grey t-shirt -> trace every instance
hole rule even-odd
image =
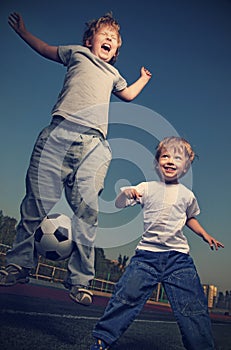
[[[66,46],[59,46],[58,53],[60,58],[67,70],[64,81],[63,87],[58,97],[58,100],[52,110],[52,115],[59,115],[69,120],[81,125],[100,130],[106,138],[108,123],[108,112],[111,93],[122,90],[127,86],[127,82],[120,74],[117,69],[110,64],[105,62],[91,53],[89,48],[79,45],[70,45]]]
[[[172,184],[168,185],[162,182],[154,181],[149,182],[144,182],[132,187],[136,189],[142,196],[138,200],[130,199],[126,199],[121,206],[133,206],[139,203],[143,207],[144,231],[141,239],[137,246],[137,249],[141,249],[158,252],[170,250],[173,250],[188,254],[190,249],[188,244],[187,239],[183,233],[183,228],[187,220],[199,214],[200,210],[196,199],[192,191],[181,184]],[[123,190],[128,187],[125,187],[120,190]]]

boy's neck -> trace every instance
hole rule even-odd
[[[175,185],[179,184],[179,183],[178,179],[174,180],[170,181],[172,180],[167,181],[169,180],[163,180],[163,182],[167,185]]]

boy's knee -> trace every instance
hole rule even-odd
[[[190,317],[196,316],[207,315],[207,306],[203,303],[200,302],[200,300],[191,300],[193,301],[183,303],[182,301],[179,306],[179,310],[183,316]]]
[[[126,271],[124,275],[121,280],[121,281],[118,285],[118,289],[116,295],[117,300],[123,304],[134,306],[139,304],[143,302],[141,301],[146,301],[148,297],[150,288],[148,283],[146,283],[145,276],[138,270],[134,269],[129,266],[128,269],[127,274]]]

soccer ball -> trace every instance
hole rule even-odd
[[[63,214],[51,214],[46,216],[36,230],[34,235],[35,241],[35,247],[38,254],[50,260],[56,261],[63,260],[67,259],[71,254],[73,249],[72,232],[71,227],[71,219],[67,216]]]

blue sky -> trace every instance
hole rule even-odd
[[[24,184],[26,171],[34,142],[40,130],[50,122],[50,113],[62,85],[65,69],[62,65],[46,60],[35,53],[19,38],[7,24],[9,12],[16,11],[23,15],[27,28],[34,34],[53,45],[81,43],[84,23],[90,19],[98,17],[111,10],[120,23],[123,43],[116,66],[130,84],[138,78],[140,68],[143,64],[152,72],[153,78],[140,95],[130,104],[121,105],[120,101],[113,97],[108,139],[111,144],[114,158],[105,183],[105,190],[101,201],[102,211],[108,213],[100,215],[100,228],[99,235],[107,233],[117,239],[113,247],[105,250],[109,258],[117,258],[119,253],[132,256],[137,240],[142,232],[142,225],[139,210],[134,208],[118,214],[113,206],[115,194],[123,183],[137,183],[144,177],[150,179],[155,177],[152,164],[152,156],[163,128],[167,132],[174,131],[190,141],[199,157],[193,164],[192,173],[188,181],[198,199],[201,210],[199,220],[209,233],[225,244],[225,249],[213,253],[200,238],[186,229],[185,231],[191,247],[191,252],[203,283],[216,284],[221,291],[231,290],[231,277],[229,269],[231,263],[230,250],[231,240],[229,219],[230,207],[230,184],[229,179],[231,171],[230,153],[231,149],[230,135],[231,67],[231,47],[230,43],[231,27],[231,0],[176,0],[152,1],[144,0],[140,2],[118,0],[114,2],[90,0],[86,2],[69,1],[65,3],[57,0],[34,2],[29,1],[3,0],[0,6],[1,55],[0,60],[1,111],[0,148],[1,166],[0,209],[7,215],[19,218],[19,206],[25,192]],[[118,246],[121,238],[123,246]]]

